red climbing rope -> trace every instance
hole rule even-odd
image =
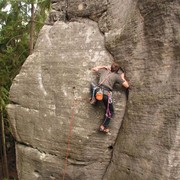
[[[64,171],[63,175],[62,180],[64,180],[67,170],[67,167],[68,157],[70,153],[70,146],[72,134],[73,126],[74,117],[75,111],[75,102],[74,105],[72,107],[72,112],[71,119],[69,125],[69,131],[67,145],[66,156],[64,164]]]

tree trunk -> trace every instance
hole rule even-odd
[[[3,171],[4,173],[3,167],[3,163],[4,165],[3,160],[3,152],[2,139],[2,123],[1,114],[1,110],[0,113],[0,123],[1,121],[0,126],[0,138],[1,136],[0,145],[0,152],[1,164],[1,168],[0,172],[1,170],[0,177],[3,176]]]
[[[34,22],[35,24],[34,17],[34,11],[35,13],[34,9],[35,11],[34,3],[31,3],[31,14],[30,29],[30,43],[29,54],[31,55],[33,53],[34,45],[33,46],[34,40]]]
[[[9,179],[8,164],[7,160],[6,147],[5,135],[4,126],[4,121],[2,108],[1,106],[0,113],[1,126],[2,140],[2,153],[3,151],[2,159],[3,173],[4,176],[8,179]]]

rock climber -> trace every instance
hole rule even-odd
[[[92,68],[92,71],[98,74],[99,76],[99,82],[97,86],[95,86],[99,88],[102,90],[103,94],[102,100],[105,107],[105,113],[103,121],[100,127],[100,131],[107,133],[110,131],[108,127],[111,119],[113,117],[114,111],[112,100],[112,93],[113,87],[115,83],[118,83],[127,89],[129,88],[129,84],[125,78],[124,76],[124,72],[122,71],[121,70],[120,65],[114,62],[110,65],[112,66],[99,66]],[[92,96],[89,103],[94,104],[96,103],[96,99],[95,96],[92,95]]]

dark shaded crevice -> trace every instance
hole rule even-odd
[[[10,100],[10,103],[8,104],[18,105],[19,106],[21,105],[17,102]]]
[[[102,175],[102,179],[100,180],[103,180],[106,174],[111,163],[112,161],[113,163],[113,145],[111,145],[106,148],[110,151],[111,151],[111,156],[109,162],[109,163],[106,167],[104,173]]]
[[[109,163],[106,168],[102,177],[102,180],[103,180],[111,163],[112,161],[113,163],[113,151],[114,145],[110,145],[106,148],[111,152],[111,156],[109,162]],[[115,142],[116,144],[116,139]],[[116,138],[117,140],[117,137]]]
[[[109,146],[108,147],[109,150],[113,150],[113,146],[111,145]]]
[[[66,22],[70,20],[68,14],[68,9],[69,5],[68,0],[65,0],[65,4],[64,13],[64,22]]]
[[[72,165],[79,166],[88,166],[94,163],[93,161],[85,161],[77,159],[72,159],[70,155],[68,158],[68,163]]]
[[[44,154],[53,156],[57,157],[57,155],[53,153],[49,153],[48,151],[48,153],[43,150],[42,150],[37,147],[32,146],[31,144],[20,141],[16,141],[16,145],[21,145],[22,146],[31,148],[36,150],[40,153],[44,153]]]
[[[34,170],[34,172],[36,175],[37,176],[41,176],[40,172],[38,170]]]
[[[37,111],[40,111],[38,109],[26,107],[21,105],[21,104],[15,101],[10,100],[9,105],[13,105],[19,107],[26,109]]]

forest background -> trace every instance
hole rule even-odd
[[[6,110],[6,106],[9,102],[8,96],[9,92],[12,82],[15,77],[19,72],[24,62],[29,55],[32,54],[34,45],[38,36],[38,34],[46,19],[50,8],[51,0],[0,0],[0,123],[0,179],[17,179],[16,167],[15,160],[15,151],[14,147],[15,141],[13,138],[10,127]]]

